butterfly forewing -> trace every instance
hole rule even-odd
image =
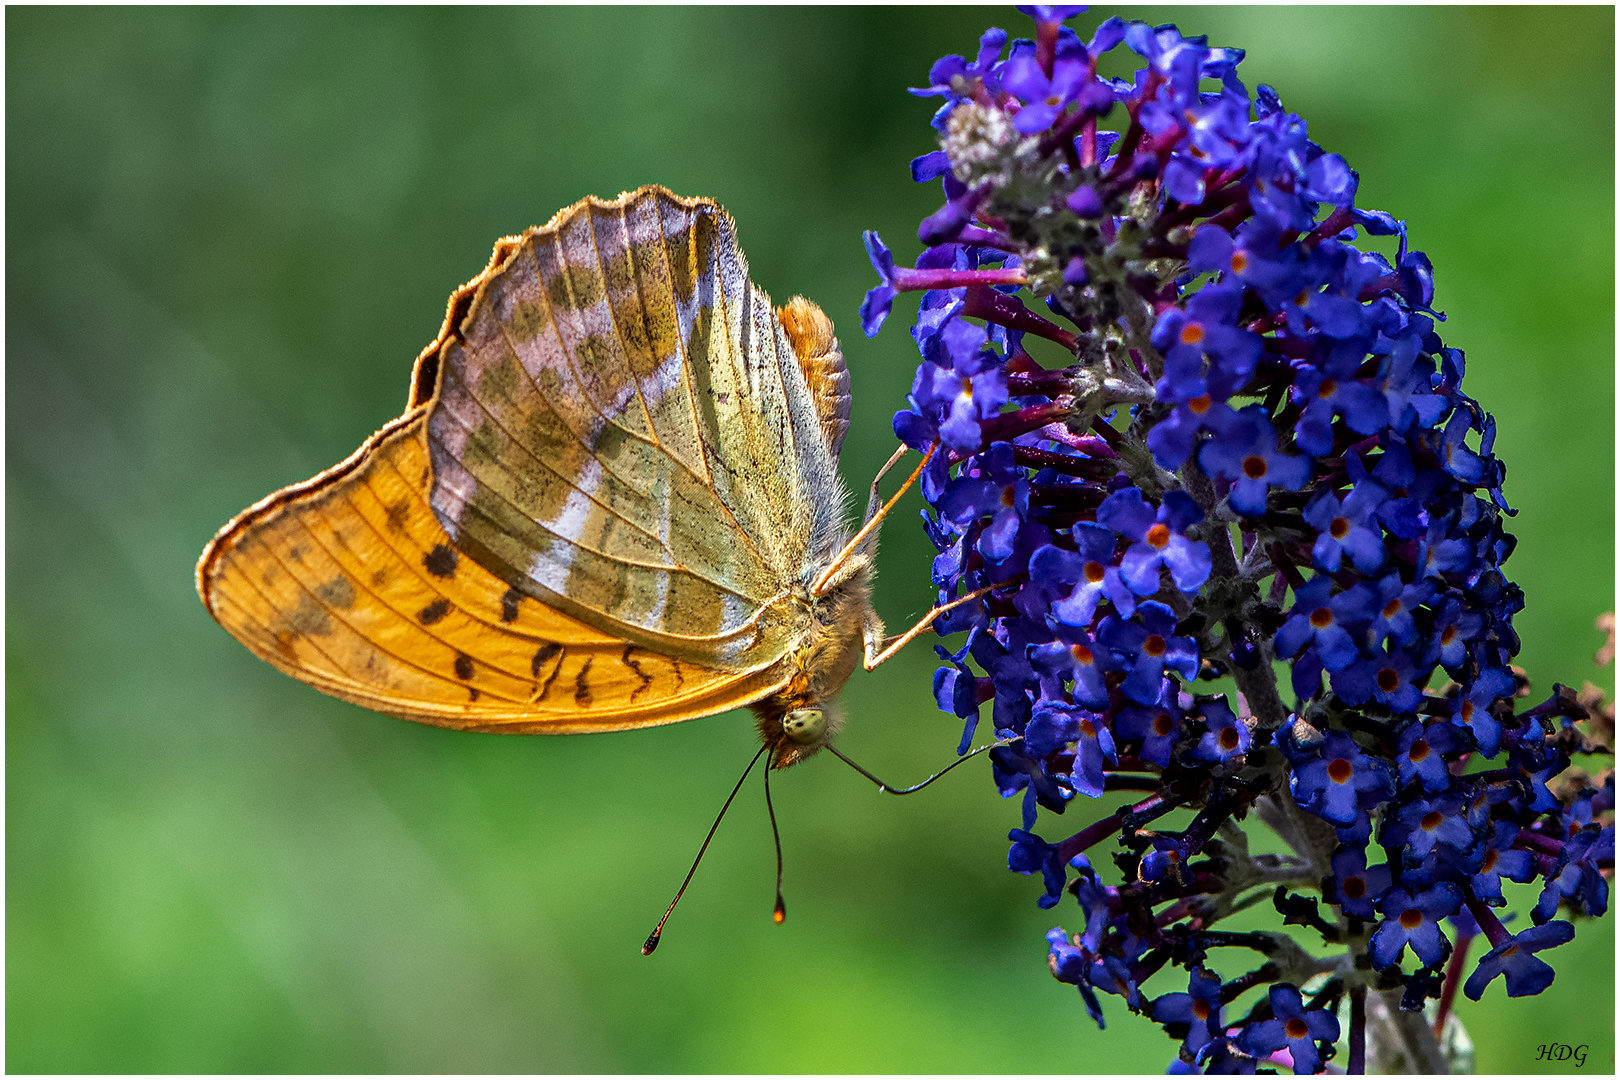
[[[272,497],[225,528],[199,565],[199,588],[214,617],[262,658],[334,696],[395,715],[447,726],[521,732],[573,732],[633,728],[712,714],[753,701],[774,688],[771,672],[743,674],[711,670],[645,650],[579,622],[514,590],[456,550],[429,507],[425,409],[382,430],[355,458],[315,481]]]
[[[519,591],[633,642],[713,667],[750,671],[777,661],[802,632],[803,610],[779,603],[839,542],[843,507],[832,455],[797,358],[766,295],[752,286],[729,218],[708,200],[685,200],[651,187],[609,203],[587,199],[524,237],[484,283],[440,355],[440,386],[429,426],[433,465],[432,505],[457,546]]]

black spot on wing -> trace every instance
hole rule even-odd
[[[510,623],[517,619],[519,604],[523,595],[514,589],[510,588],[501,597],[501,622]]]
[[[531,668],[534,675],[538,680],[540,670],[552,657],[556,657],[556,661],[551,671],[542,684],[538,684],[535,692],[531,698],[532,703],[542,701],[548,696],[552,685],[558,676],[565,660],[565,651],[561,645],[554,643],[545,643],[536,653],[531,663]]]
[[[387,506],[385,523],[389,531],[397,534],[403,532],[409,508],[408,500],[402,498],[396,502]]]
[[[576,676],[575,683],[574,699],[577,706],[584,708],[589,706],[592,700],[588,680],[588,673],[594,661],[594,657],[589,657]]]
[[[639,686],[632,690],[630,697],[631,702],[634,703],[637,697],[651,686],[653,679],[641,667],[637,661],[633,659],[632,655],[635,650],[634,646],[626,645],[622,657],[622,663],[632,671],[641,681]]]
[[[448,599],[441,598],[424,607],[418,614],[418,621],[424,625],[432,625],[443,619],[448,613],[450,609],[450,603]]]
[[[441,578],[448,578],[454,574],[459,558],[458,553],[447,545],[438,544],[424,557],[423,564],[429,573]]]
[[[469,680],[473,677],[474,665],[472,658],[459,652],[454,662],[454,669],[457,677],[463,680]]]
[[[562,646],[552,642],[547,642],[538,649],[531,660],[531,674],[538,679],[541,668],[553,657],[562,651]]]

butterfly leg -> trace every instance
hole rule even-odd
[[[868,504],[863,519],[863,526],[873,520],[884,503],[880,493],[880,483],[886,475],[899,461],[910,448],[902,443],[881,468],[871,484]]]
[[[811,587],[811,596],[824,596],[833,585],[847,577],[846,564],[852,556],[863,551],[869,537],[876,535],[883,519],[917,480],[938,449],[939,444],[935,441],[924,454],[923,459],[901,487],[887,502],[874,509],[873,505],[878,498],[875,479],[866,519],[862,527],[838,553]],[[888,461],[878,475],[879,480],[899,459],[907,447],[902,446]]]
[[[864,647],[863,665],[868,672],[885,662],[912,640],[931,629],[934,622],[940,615],[979,598],[1008,583],[1002,582],[987,586],[934,608],[909,630],[902,634],[885,640],[882,635],[882,623],[876,623],[877,633],[872,633],[872,624],[868,624]]]

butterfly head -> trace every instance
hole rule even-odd
[[[793,709],[782,718],[782,728],[785,735],[791,741],[802,746],[811,746],[820,744],[825,739],[827,724],[826,713],[821,707]]]
[[[834,704],[807,697],[787,701],[780,696],[754,705],[760,736],[768,749],[767,757],[771,768],[780,769],[807,759],[828,744],[842,727],[842,713]]]

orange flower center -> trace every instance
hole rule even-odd
[[[1423,816],[1419,823],[1421,828],[1427,831],[1432,831],[1438,827],[1443,821],[1444,817],[1441,812],[1437,810],[1433,810]]]
[[[1162,549],[1167,545],[1171,534],[1170,529],[1164,523],[1156,523],[1147,530],[1145,537],[1147,543],[1157,549]]]
[[[1085,577],[1088,582],[1094,584],[1104,580],[1106,568],[1100,563],[1095,561],[1091,561],[1086,564],[1083,572]]]
[[[1071,654],[1077,663],[1084,665],[1089,665],[1093,663],[1094,658],[1090,649],[1082,644],[1075,644],[1070,647]]]
[[[1173,719],[1168,713],[1162,712],[1155,716],[1152,728],[1153,732],[1156,736],[1163,737],[1169,735],[1173,729],[1174,723]]]
[[[1201,415],[1208,411],[1212,404],[1212,398],[1207,394],[1202,394],[1194,397],[1187,402],[1188,409],[1195,415]]]
[[[1381,668],[1377,674],[1376,682],[1380,690],[1385,693],[1393,693],[1399,685],[1400,681],[1399,675],[1393,668]]]
[[[1242,461],[1242,470],[1245,476],[1251,479],[1260,479],[1266,477],[1268,470],[1268,465],[1264,457],[1257,455],[1249,455]]]
[[[1319,607],[1312,612],[1309,620],[1312,626],[1318,629],[1323,629],[1333,624],[1333,615],[1331,609],[1327,607]]]
[[[1402,911],[1399,920],[1401,927],[1409,931],[1417,929],[1424,921],[1421,911],[1414,908],[1409,908]]]
[[[1366,896],[1366,881],[1360,877],[1351,877],[1342,883],[1340,891],[1346,899],[1358,900]]]
[[[1324,379],[1320,385],[1317,394],[1320,399],[1326,399],[1331,397],[1336,391],[1336,382],[1331,379]]]
[[[1161,636],[1156,634],[1150,634],[1143,643],[1142,649],[1148,656],[1157,658],[1165,653],[1167,647],[1165,639]]]
[[[1327,772],[1330,780],[1338,785],[1348,782],[1351,778],[1353,771],[1350,761],[1344,758],[1336,758],[1327,766]]]
[[[1430,746],[1425,739],[1419,738],[1413,742],[1408,752],[1408,759],[1414,763],[1424,761],[1429,755],[1431,750]]]
[[[1336,517],[1331,522],[1329,528],[1329,533],[1332,538],[1336,540],[1341,540],[1347,534],[1350,529],[1350,522],[1345,517]]]
[[[1308,1027],[1302,1019],[1292,1018],[1285,1022],[1285,1031],[1289,1040],[1298,1040],[1305,1039],[1309,1033]]]
[[[1184,325],[1179,338],[1183,344],[1198,345],[1203,339],[1205,334],[1201,324],[1189,322]]]

